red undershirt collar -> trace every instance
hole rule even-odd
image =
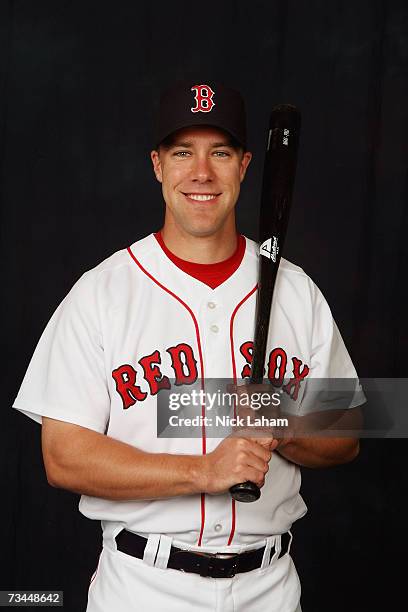
[[[227,280],[238,268],[244,256],[246,243],[244,236],[238,234],[237,248],[231,257],[223,261],[211,264],[204,264],[185,261],[174,254],[167,248],[164,242],[160,231],[154,234],[154,235],[159,244],[166,255],[176,266],[186,273],[204,283],[214,289]]]

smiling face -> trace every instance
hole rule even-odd
[[[233,147],[229,137],[224,131],[208,126],[183,128],[174,134],[169,147],[160,146],[158,151],[151,151],[151,157],[156,178],[162,183],[162,191],[166,205],[165,228],[171,228],[180,234],[200,237],[205,236],[222,235],[227,230],[235,231],[235,219],[234,208],[240,192],[240,186],[251,158],[251,153]]]

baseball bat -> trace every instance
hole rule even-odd
[[[259,263],[254,344],[251,367],[250,384],[259,384],[263,382],[266,349],[273,293],[288,224],[293,189],[295,178],[301,118],[299,110],[294,105],[278,105],[271,110],[267,144],[264,164],[260,211],[259,240]],[[246,502],[256,501],[260,496],[260,488],[255,484],[248,481],[234,485],[230,489],[231,496],[237,501]]]

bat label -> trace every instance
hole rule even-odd
[[[275,263],[276,263],[279,250],[278,244],[278,240],[276,236],[271,237],[273,238],[269,238],[262,243],[260,247],[260,254],[270,259]]]

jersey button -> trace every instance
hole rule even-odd
[[[217,532],[220,532],[222,530],[222,526],[221,524],[217,524],[214,526],[214,530]]]
[[[207,303],[208,308],[213,309],[217,306],[216,305],[214,302],[211,301]]]
[[[219,329],[217,325],[211,325],[211,327],[210,328],[212,332],[217,333],[218,333]]]

